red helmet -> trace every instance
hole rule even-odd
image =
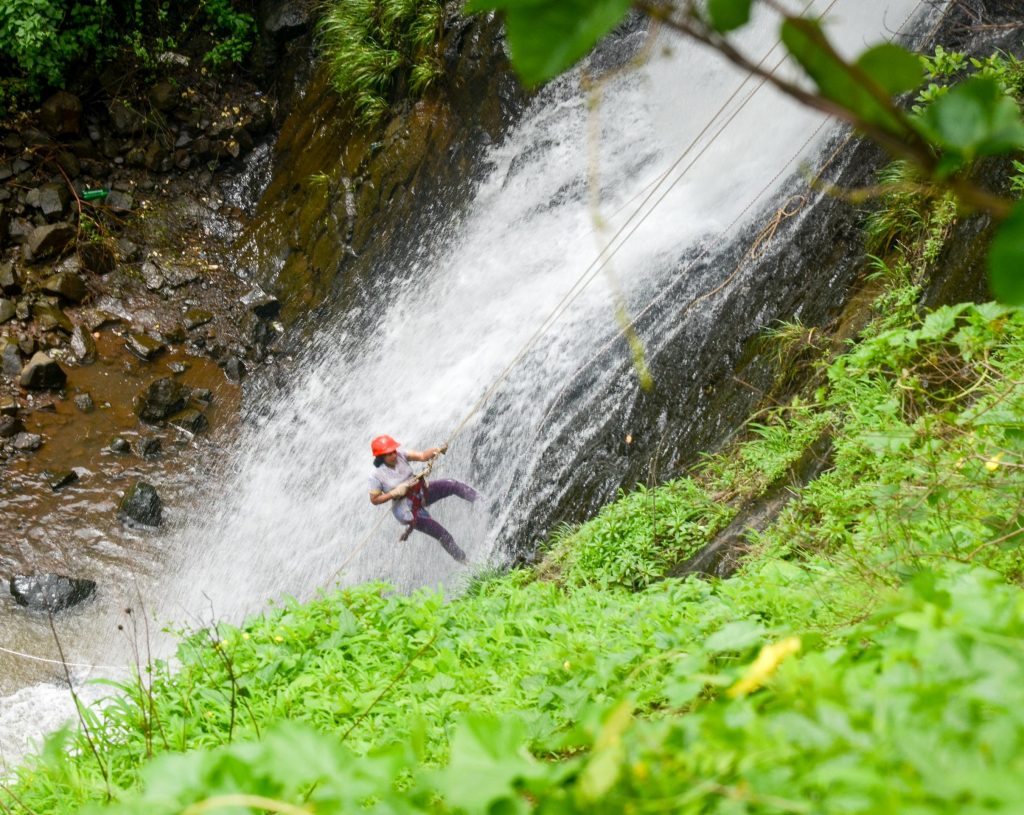
[[[400,446],[398,442],[393,438],[387,435],[382,435],[373,439],[371,443],[371,450],[374,457],[387,455],[398,450]]]

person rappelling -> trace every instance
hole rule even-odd
[[[436,458],[446,452],[447,445],[417,451],[403,449],[395,439],[387,435],[381,435],[371,441],[371,451],[374,457],[374,469],[369,479],[371,504],[378,505],[393,502],[392,512],[395,518],[407,527],[400,540],[406,540],[414,529],[436,539],[451,557],[462,564],[466,561],[466,554],[455,542],[448,530],[431,517],[427,507],[440,500],[454,495],[473,503],[481,496],[471,486],[453,479],[440,479],[427,484],[426,475]],[[427,470],[419,474],[413,472],[410,461],[429,462]]]

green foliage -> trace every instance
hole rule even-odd
[[[556,2],[538,2],[534,0],[469,0],[465,7],[469,13],[499,8],[505,13],[507,39],[512,59],[522,79],[529,85],[535,85],[554,77],[587,54],[598,40],[620,22],[630,8],[630,0],[560,0]]]
[[[255,23],[252,15],[239,9],[240,0],[192,0],[173,4],[166,0],[84,0],[70,4],[57,0],[5,0],[0,6],[0,99],[0,112],[13,106],[20,97],[35,99],[47,88],[62,87],[74,73],[89,65],[102,65],[125,52],[132,53],[146,67],[154,71],[158,66],[156,56],[162,51],[191,41],[201,33],[209,38],[210,44],[202,57],[216,69],[240,62],[248,52],[255,38]]]
[[[358,119],[367,126],[379,121],[396,98],[420,96],[442,76],[439,49],[443,6],[439,0],[331,0],[320,23],[322,44],[334,88],[344,98],[353,104]]]
[[[709,20],[714,29],[724,33],[741,27],[749,22],[751,12],[752,0],[708,0],[707,9]]]

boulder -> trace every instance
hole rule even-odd
[[[134,333],[129,335],[126,341],[126,347],[134,354],[143,360],[150,361],[166,349],[163,343],[148,335],[143,333]]]
[[[96,589],[96,583],[91,580],[49,573],[37,573],[29,575],[16,575],[9,580],[10,591],[18,604],[39,611],[56,612],[79,604],[94,594]]]
[[[76,234],[75,228],[66,222],[36,227],[27,237],[26,245],[31,254],[33,259],[38,260],[61,253],[75,240]]]
[[[162,521],[162,502],[154,487],[144,481],[137,481],[125,494],[119,504],[117,515],[122,522],[153,527],[159,526]]]
[[[246,374],[246,368],[240,359],[232,356],[225,360],[221,366],[228,381],[234,384],[239,384],[244,378]]]
[[[74,325],[64,312],[57,306],[41,300],[32,306],[32,314],[39,328],[44,331],[58,329],[68,334],[73,332]]]
[[[144,116],[123,100],[115,100],[107,107],[113,129],[120,135],[134,135],[142,131],[145,124]]]
[[[4,375],[8,377],[12,377],[20,375],[23,365],[20,349],[17,342],[0,340],[0,363]]]
[[[13,263],[8,262],[6,263],[0,263],[0,291],[6,294],[18,294],[21,290],[20,282],[15,272]],[[4,230],[0,229],[0,237],[3,236]]]
[[[98,353],[95,341],[90,331],[84,326],[79,325],[74,328],[71,335],[70,346],[77,360],[82,364],[90,364],[96,361]]]
[[[115,437],[111,442],[107,449],[111,452],[119,454],[125,454],[131,451],[130,445],[128,441],[121,437]]]
[[[132,195],[118,190],[112,190],[106,199],[106,205],[112,209],[127,211],[131,211],[134,206],[134,201]]]
[[[28,192],[25,199],[27,204],[40,210],[48,220],[53,220],[54,216],[64,215],[69,199],[69,195],[66,185],[54,183],[47,183],[38,188],[33,189]]]
[[[48,484],[52,491],[58,491],[64,487],[77,481],[79,477],[78,473],[73,470],[63,470],[61,471],[48,471],[44,473]]]
[[[72,93],[63,90],[55,93],[46,99],[42,104],[39,111],[40,122],[48,132],[58,137],[77,136],[81,129],[81,117],[83,110],[83,105],[80,99]]]
[[[13,300],[5,298],[0,298],[0,324],[4,323],[12,318],[16,315],[16,304]]]
[[[177,428],[194,435],[207,429],[209,425],[208,420],[204,413],[195,408],[188,408],[176,414],[169,419],[169,424]]]
[[[0,438],[11,438],[25,431],[23,423],[15,416],[4,415],[0,417]]]
[[[241,298],[242,304],[258,318],[262,320],[273,320],[279,316],[281,309],[281,303],[277,298],[267,294],[257,286]]]
[[[12,446],[15,450],[23,452],[30,452],[39,449],[43,443],[43,439],[42,435],[25,432],[20,432],[13,437]]]
[[[161,377],[150,384],[136,399],[136,411],[139,418],[146,422],[153,423],[159,422],[185,408],[191,393],[189,388],[170,377]]]
[[[67,378],[66,374],[59,364],[42,351],[37,351],[22,370],[20,375],[19,384],[22,388],[37,390],[58,389],[62,388],[66,383]]]
[[[82,278],[77,274],[66,272],[62,272],[50,276],[42,284],[42,291],[52,294],[57,295],[73,303],[81,303],[88,295],[88,291]]]
[[[143,436],[138,439],[134,447],[135,454],[142,458],[148,460],[153,459],[159,456],[162,450],[162,443],[159,437],[151,436]]]

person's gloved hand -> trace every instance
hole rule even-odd
[[[439,455],[444,455],[447,451],[448,447],[447,443],[445,443],[436,448]]]
[[[399,497],[397,498],[405,497],[408,492],[414,483],[414,480],[409,480],[398,485],[391,490],[390,493],[393,497]]]

